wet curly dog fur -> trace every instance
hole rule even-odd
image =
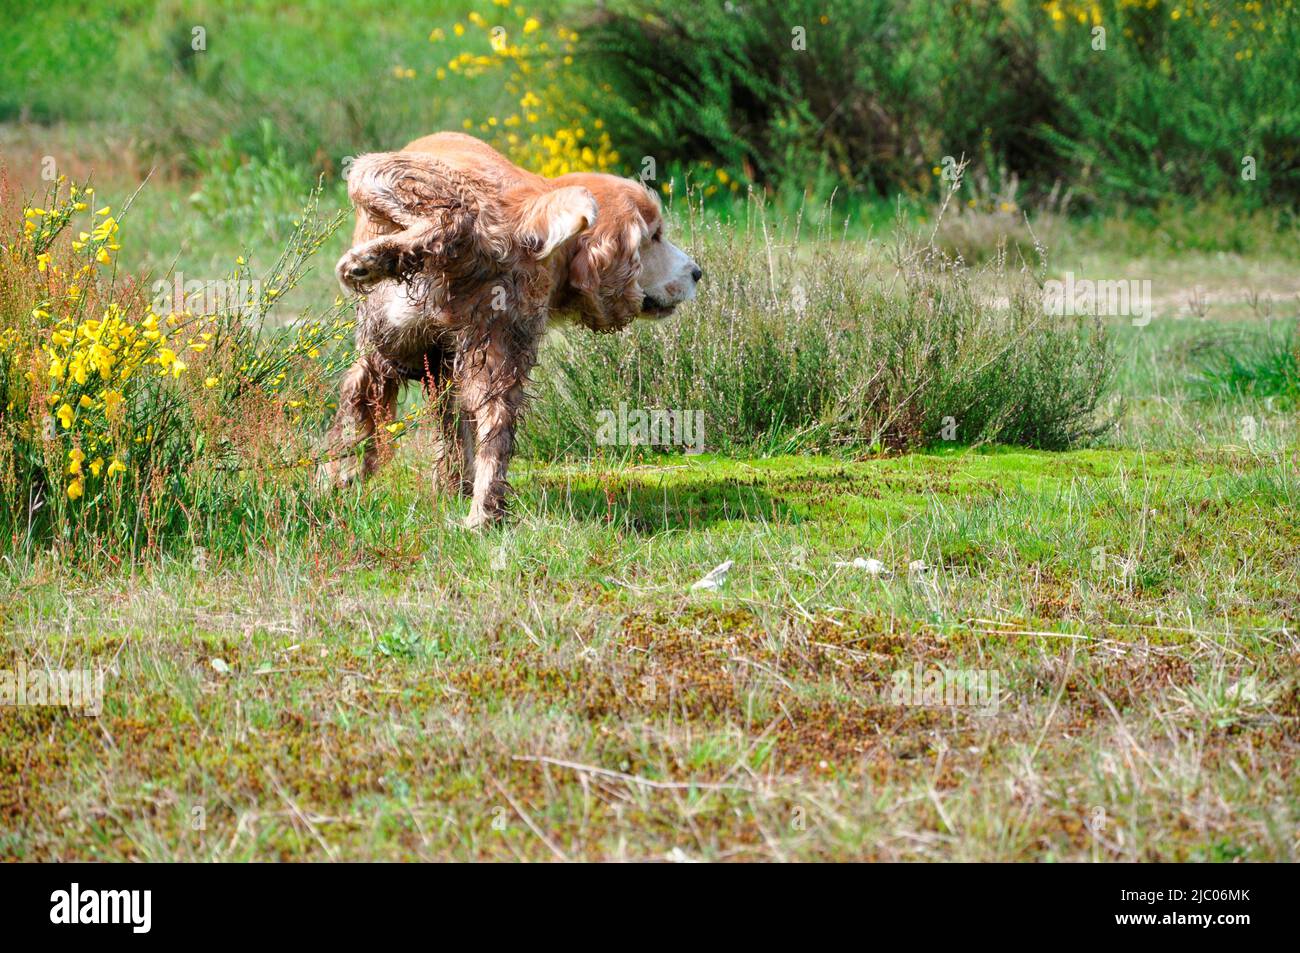
[[[483,142],[459,133],[440,133],[417,140],[400,151],[360,156],[350,167],[347,190],[357,212],[352,246],[335,267],[341,286],[357,295],[357,360],[342,379],[337,416],[330,428],[322,479],[341,485],[373,472],[380,460],[373,435],[393,415],[401,386],[419,380],[436,403],[440,430],[439,473],[444,483],[473,497],[467,525],[478,528],[505,515],[508,468],[529,374],[535,364],[541,339],[551,321],[574,321],[598,332],[620,330],[637,318],[662,318],[693,297],[702,272],[690,256],[666,240],[659,199],[639,182],[606,174],[576,173],[548,180],[519,168]]]

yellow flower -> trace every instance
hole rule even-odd
[[[396,435],[405,429],[405,424],[399,421],[394,423],[386,425],[385,429],[391,434]]]
[[[116,458],[109,463],[107,470],[107,475],[111,477],[117,474],[126,472],[127,468],[126,465]]]
[[[97,225],[90,235],[97,240],[106,240],[115,234],[118,230],[118,225],[114,217],[109,216]]]
[[[124,398],[120,392],[109,390],[102,395],[105,402],[105,416],[111,420],[116,417],[124,402]]]
[[[465,31],[464,26],[458,22],[453,25],[453,31],[457,37],[463,36]]]
[[[98,478],[103,467],[104,462],[102,456],[92,461],[89,465],[91,472],[94,477]]]
[[[82,480],[79,478],[69,484],[66,490],[67,495],[70,500],[77,500],[83,495],[84,487]]]
[[[51,256],[47,253],[42,253],[38,255],[36,259],[38,267],[38,271],[42,273],[46,272]]]
[[[209,376],[204,381],[204,388],[210,389],[216,386],[219,382],[219,378],[215,376]]]
[[[67,471],[70,475],[76,475],[81,473],[81,465],[85,458],[85,453],[78,448],[75,448],[69,452],[69,463]]]
[[[524,35],[530,34],[539,30],[541,25],[537,19],[529,16],[525,21],[523,28]]]
[[[72,425],[74,413],[72,408],[66,401],[57,412],[57,416],[65,429],[70,429]]]
[[[83,394],[78,401],[80,408],[87,409],[93,406],[93,400],[87,395]]]

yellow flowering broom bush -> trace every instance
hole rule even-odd
[[[343,318],[341,300],[327,315],[306,315],[285,328],[273,328],[267,319],[273,303],[296,283],[312,256],[342,220],[319,217],[314,194],[278,262],[262,280],[252,280],[242,257],[224,287],[242,289],[243,300],[223,300],[218,309],[192,308],[187,297],[165,303],[147,298],[142,284],[117,272],[122,223],[109,205],[96,208],[94,190],[59,180],[39,204],[26,204],[0,237],[0,532],[10,552],[49,543],[66,555],[156,547],[170,534],[195,532],[196,517],[238,516],[234,501],[265,480],[303,482],[302,471],[312,465],[312,425],[330,413],[327,398],[331,376],[350,360],[351,322]]]

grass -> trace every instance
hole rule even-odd
[[[1300,345],[1295,321],[1283,322],[1280,328],[1270,323],[1261,328],[1253,327],[1227,338],[1208,336],[1197,342],[1195,355],[1200,367],[1198,381],[1202,393],[1209,395],[1249,396],[1265,400],[1271,406],[1275,400],[1291,406],[1300,395]]]
[[[71,582],[57,565],[39,564],[9,586],[3,618],[11,656],[58,667],[109,666],[102,716],[84,721],[38,707],[4,715],[0,786],[6,855],[22,859],[636,859],[1294,859],[1298,694],[1295,634],[1300,487],[1293,457],[1093,450],[1058,454],[993,449],[916,454],[887,460],[668,458],[633,467],[531,464],[518,482],[517,521],[500,534],[470,535],[452,526],[463,504],[429,496],[418,460],[402,460],[361,493],[337,501],[330,521],[256,545]],[[892,674],[916,666],[997,672],[1002,691],[997,712],[892,704]],[[691,591],[692,582],[728,558],[736,563],[720,592]],[[896,571],[884,579],[838,564],[866,553]]]
[[[69,566],[42,548],[9,555],[0,583],[0,668],[106,669],[103,713],[92,719],[41,706],[0,712],[0,856],[15,859],[741,859],[1292,860],[1299,801],[1296,776],[1298,530],[1294,415],[1263,393],[1199,385],[1204,345],[1263,324],[1258,305],[1226,296],[1184,316],[1170,298],[1145,328],[1112,321],[1118,423],[1094,448],[1050,453],[985,444],[877,457],[865,446],[782,457],[778,442],[720,455],[662,457],[605,447],[562,458],[537,450],[515,468],[514,520],[501,531],[475,536],[458,528],[465,504],[429,492],[429,454],[417,434],[378,480],[359,491],[317,498],[300,485],[254,482],[189,516],[190,535],[163,549]],[[897,704],[894,678],[918,670],[997,675],[998,709]],[[1277,290],[1277,263],[1256,257],[1206,273],[1192,255],[1153,261],[1165,283],[1239,280]],[[642,335],[689,348],[696,323],[762,311],[724,284],[717,297]],[[719,592],[691,590],[694,582],[728,559],[735,564]],[[828,248],[812,242],[790,249],[792,267],[824,260]],[[136,223],[176,228],[158,209],[135,205]],[[308,272],[307,293],[333,300],[328,277]],[[1294,321],[1294,305],[1279,293],[1268,320]],[[996,273],[982,273],[966,296],[999,290]],[[879,558],[888,577],[842,564]],[[842,270],[823,301],[826,307],[852,277]],[[618,381],[597,374],[605,398]],[[877,260],[865,280],[888,274]]]
[[[189,536],[168,547],[71,566],[39,548],[9,556],[0,584],[0,668],[107,669],[102,714],[84,719],[50,707],[6,708],[0,716],[0,856],[15,859],[743,859],[1294,860],[1297,686],[1295,629],[1299,531],[1294,415],[1267,394],[1200,384],[1205,345],[1295,319],[1284,271],[1270,258],[1155,257],[1139,265],[1092,245],[1087,274],[1140,274],[1149,263],[1157,289],[1243,286],[1272,292],[1272,309],[1225,291],[1191,310],[1168,291],[1147,327],[1111,321],[1117,424],[1093,448],[1049,453],[985,444],[878,457],[865,445],[783,457],[779,440],[702,456],[661,456],[603,447],[544,451],[545,406],[534,407],[532,456],[515,467],[514,520],[501,531],[475,536],[458,528],[465,504],[430,493],[427,449],[416,435],[378,480],[359,491],[317,498],[302,485],[252,481],[213,512],[194,510]],[[696,349],[730,381],[746,370],[720,337],[695,339],[704,324],[763,312],[742,287],[745,233],[677,214],[690,240],[730,249],[709,267],[733,278],[674,321],[639,333],[638,361]],[[234,255],[241,225],[206,236],[168,183],[143,193],[124,224],[158,256],[182,228],[213,255]],[[898,672],[996,674],[998,708],[899,705],[892,693]],[[887,287],[888,257],[808,289],[814,313],[859,280]],[[836,254],[832,243],[809,241],[779,251],[781,281]],[[601,403],[617,395],[617,378],[550,350],[541,375],[588,368]],[[963,293],[968,304],[1005,288],[996,271],[981,271]],[[691,590],[694,582],[728,559],[735,563],[719,592]],[[327,276],[308,271],[303,292],[328,304],[335,293]],[[634,338],[597,342],[587,359],[618,357]],[[848,566],[859,556],[881,560],[890,576]]]
[[[936,209],[923,184],[894,201],[844,194],[822,207],[783,191],[764,206],[721,191],[703,209],[670,199],[669,220],[709,273],[701,299],[671,322],[612,339],[550,339],[514,469],[513,520],[488,534],[459,529],[467,504],[430,490],[430,448],[417,430],[376,480],[361,489],[318,496],[300,476],[254,475],[183,503],[166,544],[95,548],[74,564],[70,546],[11,546],[0,561],[0,679],[18,669],[105,670],[103,712],[87,719],[55,707],[0,706],[0,860],[748,859],[1295,861],[1300,703],[1300,479],[1295,407],[1295,217],[1222,200],[1068,217],[1050,203],[1021,218],[1026,192],[974,176],[937,232],[935,255],[908,263],[905,233],[931,234]],[[205,3],[185,12],[120,0],[73,21],[22,12],[0,39],[0,148],[16,193],[37,192],[45,156],[117,210],[156,165],[123,221],[122,275],[218,280],[242,254],[252,275],[268,275],[320,175],[322,219],[347,206],[337,175],[344,156],[497,113],[504,94],[490,82],[435,82],[432,69],[483,39],[453,34],[460,6],[422,3],[392,17],[361,0],[341,19],[329,5],[256,0],[235,16]],[[1106,358],[1088,366],[1077,339],[1017,331],[1006,362],[992,326],[1034,311],[1029,281],[1067,273],[1152,281],[1153,322],[1105,321]],[[592,414],[620,402],[705,410],[707,454],[673,455],[592,445]],[[343,228],[270,311],[269,325],[335,307],[331,266],[349,240]],[[997,704],[902,704],[900,677],[993,685]],[[1037,438],[1030,426],[1053,400],[1115,425]],[[253,416],[233,420],[280,451],[314,435]],[[894,410],[939,368],[905,441],[887,439]],[[980,417],[952,442],[933,439],[955,402]],[[208,30],[204,57],[186,53],[195,22]],[[731,562],[720,589],[692,588],[714,568]],[[882,365],[894,391],[869,393],[862,387]],[[1038,271],[1036,237],[1051,247],[1049,271]],[[954,280],[951,254],[979,267]]]

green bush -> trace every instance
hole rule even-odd
[[[1300,15],[1292,3],[1246,4],[1217,0],[1192,4],[1196,15],[1187,15],[1188,3],[1135,4],[1128,0],[1107,0],[1098,4],[1106,29],[1104,50],[1093,49],[1092,25],[1078,24],[1045,30],[1044,72],[1064,105],[1059,120],[1041,133],[1061,158],[1061,173],[1081,197],[1104,203],[1118,200],[1151,206],[1172,195],[1207,197],[1226,194],[1247,207],[1281,205],[1294,208],[1300,198],[1300,73],[1294,62],[1300,43]]]
[[[1292,3],[1244,13],[1236,3],[1112,0],[1095,3],[974,0],[756,0],[741,5],[708,0],[686,6],[670,0],[617,0],[591,13],[581,63],[625,105],[610,117],[620,145],[682,166],[701,161],[716,162],[761,184],[824,193],[833,183],[883,193],[899,189],[925,195],[943,157],[964,155],[986,170],[1004,169],[1022,180],[1030,197],[1045,195],[1063,179],[1085,204],[1154,203],[1171,196],[1211,197],[1225,192],[1247,205],[1294,206],[1300,194],[1300,72],[1294,68],[1298,15]],[[1242,179],[1244,157],[1253,157],[1255,179]]]
[[[619,143],[672,162],[713,161],[767,185],[786,184],[796,188],[850,184],[883,192],[900,186],[915,191],[929,190],[933,168],[945,154],[984,150],[1014,157],[1023,165],[1040,170],[1046,155],[1029,130],[1052,119],[1057,105],[1037,68],[1032,36],[1002,15],[996,5],[887,0],[759,0],[741,5],[706,1],[688,6],[659,0],[622,0],[600,9],[585,28],[581,62],[627,106],[610,117]]]

